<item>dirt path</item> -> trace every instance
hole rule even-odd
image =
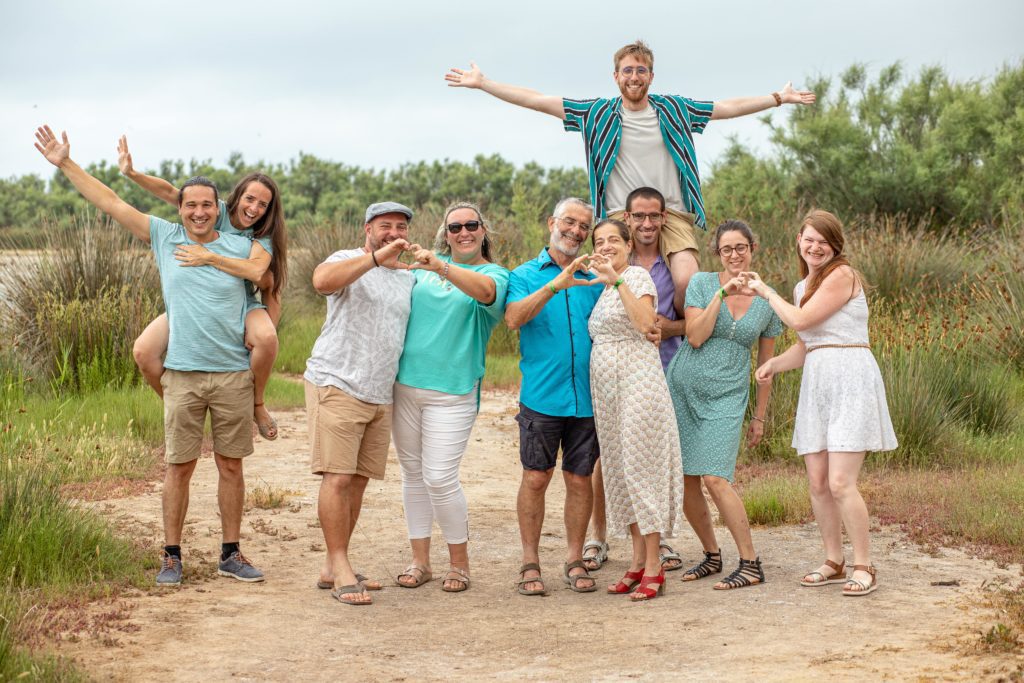
[[[463,467],[463,480],[470,503],[473,588],[458,595],[441,593],[438,580],[413,591],[393,586],[374,594],[374,607],[344,607],[315,586],[323,546],[314,509],[319,480],[309,474],[304,413],[277,413],[283,435],[275,442],[259,442],[247,465],[248,484],[291,490],[290,507],[247,512],[243,526],[243,550],[269,577],[262,585],[212,578],[219,537],[213,461],[205,457],[196,472],[186,527],[186,586],[130,596],[132,633],[98,634],[60,647],[100,680],[206,680],[229,677],[242,680],[394,680],[491,679],[660,680],[674,675],[686,680],[831,680],[991,680],[1020,666],[1024,658],[974,653],[971,646],[996,618],[982,603],[982,581],[1019,579],[1020,567],[1003,569],[952,550],[928,556],[891,530],[879,531],[874,538],[881,589],[865,599],[842,598],[839,587],[804,590],[793,579],[820,561],[820,542],[813,526],[756,529],[754,538],[766,563],[767,585],[733,592],[714,592],[707,581],[684,585],[670,573],[666,596],[646,605],[601,593],[579,595],[563,589],[558,573],[564,556],[561,506],[564,490],[557,477],[550,491],[542,553],[550,594],[542,599],[516,596],[512,586],[520,559],[514,508],[519,475],[514,395],[490,392],[485,398]],[[352,554],[359,569],[372,577],[392,578],[408,561],[398,468],[392,451],[385,482],[370,482]],[[159,544],[160,495],[151,493],[97,504],[106,515]],[[602,588],[622,575],[627,542],[614,540],[612,559],[598,574]],[[674,543],[689,565],[699,554],[699,545],[688,531]],[[446,565],[442,541],[435,531],[434,570]],[[932,582],[956,579],[961,587],[932,586]],[[727,566],[735,564],[735,550],[725,545]]]

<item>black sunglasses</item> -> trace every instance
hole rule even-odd
[[[464,228],[470,232],[476,232],[478,228],[483,224],[480,221],[473,220],[463,223],[451,223],[447,225],[448,232],[452,234],[458,234]]]

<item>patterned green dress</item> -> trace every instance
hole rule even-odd
[[[716,475],[732,482],[739,448],[744,418],[748,404],[751,375],[751,349],[760,337],[776,337],[782,333],[782,322],[762,297],[754,297],[750,309],[738,320],[734,320],[723,301],[711,336],[697,349],[684,342],[670,364],[666,372],[678,426],[684,475]],[[701,272],[693,275],[686,292],[686,307],[706,308],[720,289],[718,273]]]

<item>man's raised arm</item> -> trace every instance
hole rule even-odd
[[[486,78],[475,63],[470,62],[471,68],[467,71],[453,67],[445,77],[449,87],[462,87],[482,90],[497,98],[515,105],[552,115],[560,120],[564,118],[563,100],[559,97],[546,95],[530,89],[496,82]]]
[[[35,146],[45,158],[59,169],[86,200],[111,217],[137,237],[147,243],[150,241],[149,217],[123,201],[113,190],[91,175],[70,159],[70,146],[66,132],[62,132],[62,139],[58,140],[48,125],[37,128]]]
[[[715,101],[711,120],[729,119],[760,112],[784,104],[793,104],[810,105],[815,103],[816,95],[810,91],[799,91],[794,89],[791,82],[787,82],[781,90],[768,95],[727,99],[728,100]]]
[[[134,169],[131,155],[128,149],[126,136],[122,135],[118,142],[118,163],[121,174],[155,197],[177,207],[179,198],[179,190],[166,180],[139,172]]]

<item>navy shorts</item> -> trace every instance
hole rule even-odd
[[[515,417],[520,427],[520,453],[522,466],[525,470],[548,471],[555,467],[560,446],[562,451],[562,469],[578,476],[590,476],[593,472],[599,453],[596,429],[593,416],[583,418],[550,416],[532,410],[520,403],[520,413]]]

